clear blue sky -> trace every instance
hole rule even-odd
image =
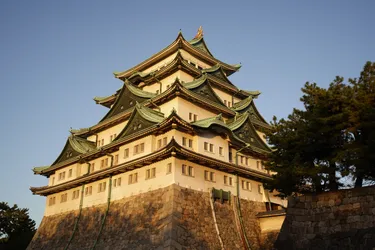
[[[47,184],[47,178],[32,175],[31,167],[51,164],[60,153],[69,134],[69,128],[88,127],[98,122],[106,112],[106,108],[96,105],[92,99],[95,95],[110,95],[121,86],[121,82],[113,77],[112,72],[128,69],[170,44],[181,29],[186,39],[193,38],[199,25],[203,26],[205,38],[212,53],[219,59],[228,63],[242,63],[242,70],[229,78],[241,88],[249,90],[259,90],[263,93],[256,102],[259,110],[269,122],[274,114],[278,117],[286,117],[294,107],[299,107],[300,89],[306,81],[314,81],[325,87],[338,75],[346,77],[357,77],[366,61],[375,61],[374,1],[197,1],[50,1],[5,1],[0,1],[0,80],[1,92],[0,105],[2,140],[0,151],[0,200],[30,208],[31,217],[39,224],[44,211],[45,198],[31,195],[29,186],[42,186]]]

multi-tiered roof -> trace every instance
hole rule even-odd
[[[119,150],[120,146],[151,134],[157,135],[175,129],[194,135],[206,132],[216,133],[228,139],[230,146],[237,149],[247,147],[244,151],[263,160],[271,150],[257,132],[271,128],[257,110],[253,100],[259,96],[260,91],[247,91],[238,89],[227,77],[240,69],[241,65],[233,65],[225,63],[215,58],[208,48],[204,40],[201,28],[196,37],[190,41],[186,41],[180,31],[174,42],[156,54],[132,68],[122,72],[114,73],[115,77],[123,81],[123,86],[112,95],[104,97],[94,97],[95,102],[109,109],[108,113],[96,124],[88,128],[76,130],[72,130],[63,150],[54,163],[49,166],[33,168],[35,174],[49,176],[59,169],[74,163],[83,163]],[[83,175],[69,182],[54,186],[31,188],[34,194],[46,195],[71,188],[118,173],[124,172],[145,166],[171,156],[183,158],[209,166],[214,166],[220,170],[239,174],[243,176],[259,179],[265,179],[272,178],[268,174],[205,156],[188,148],[182,147],[173,138],[168,145],[144,157],[93,173]],[[177,96],[197,105],[218,115],[213,117],[190,122],[184,121],[174,109],[170,114],[161,113],[159,106],[171,100]],[[184,72],[194,77],[194,81],[186,82],[175,79],[166,90],[153,93],[146,91],[145,87],[161,80],[179,70]],[[128,121],[120,133],[109,144],[99,147],[89,137],[99,132],[121,123]],[[213,89],[219,89],[240,100],[228,107]],[[212,67],[203,68],[184,58],[186,52]],[[164,60],[165,64],[157,65]]]

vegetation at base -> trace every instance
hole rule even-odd
[[[0,249],[5,249],[9,250],[14,249],[26,249],[28,245],[36,231],[35,227],[35,223],[29,216],[27,208],[19,208],[16,204],[11,207],[5,202],[0,202]]]
[[[338,77],[326,88],[321,88],[315,83],[306,83],[302,89],[303,95],[300,100],[304,103],[305,110],[294,109],[287,119],[278,120],[275,116],[272,123],[274,129],[267,134],[268,141],[275,151],[271,155],[265,164],[267,169],[276,172],[273,180],[264,184],[267,189],[280,191],[282,197],[299,193],[316,193],[335,190],[345,185],[340,177],[353,177],[354,187],[362,187],[364,180],[375,181],[375,62],[367,62],[364,67],[359,78],[349,79],[346,84],[343,77]]]

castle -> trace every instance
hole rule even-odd
[[[48,178],[48,186],[30,188],[33,194],[47,197],[44,219],[28,249],[136,249],[155,249],[161,246],[171,249],[196,248],[200,245],[204,248],[249,248],[256,245],[252,231],[260,232],[259,214],[270,212],[276,215],[279,209],[286,206],[286,202],[264,189],[262,182],[273,177],[262,165],[271,151],[265,140],[264,132],[271,128],[258,111],[254,102],[261,92],[239,89],[227,78],[240,69],[241,65],[227,64],[215,58],[207,47],[201,27],[191,41],[186,41],[181,32],[171,44],[146,60],[126,71],[113,73],[124,84],[111,96],[93,98],[96,103],[109,109],[106,115],[96,124],[88,128],[71,130],[62,152],[50,166],[37,167],[33,169],[34,173]],[[124,235],[114,238],[114,231]],[[194,235],[195,241],[188,241]]]

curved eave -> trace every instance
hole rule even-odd
[[[91,174],[87,174],[68,182],[53,186],[35,187],[30,188],[33,194],[45,196],[51,194],[59,192],[79,186],[83,184],[91,182],[105,178],[111,175],[117,174],[133,170],[153,163],[172,156],[183,159],[188,159],[189,161],[196,162],[200,164],[204,163],[204,165],[214,169],[231,173],[237,173],[241,176],[248,178],[263,180],[270,180],[272,179],[271,175],[252,169],[239,166],[232,163],[222,161],[215,158],[209,157],[187,149],[178,144],[173,138],[168,145],[161,149],[145,156],[119,165],[100,170]]]
[[[139,64],[125,71],[119,72],[115,72],[114,74],[116,78],[123,79],[130,77],[134,72],[141,72],[152,65],[174,53],[179,49],[182,48],[187,51],[191,53],[207,63],[213,65],[220,63],[225,70],[228,76],[235,72],[239,70],[240,66],[238,65],[233,65],[227,64],[196,48],[185,40],[181,32],[180,31],[177,37],[174,42],[173,42],[168,46],[152,56]]]

